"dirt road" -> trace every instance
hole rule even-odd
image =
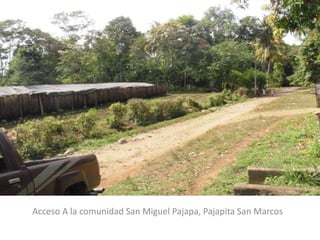
[[[227,124],[233,122],[257,117],[256,113],[252,114],[251,112],[261,105],[273,101],[278,98],[279,94],[285,94],[297,90],[292,88],[286,89],[274,96],[270,97],[257,98],[251,99],[245,102],[222,108],[216,112],[212,112],[194,119],[188,120],[164,127],[126,139],[126,143],[122,144],[118,143],[111,144],[96,151],[97,156],[101,167],[102,179],[101,187],[107,187],[137,172],[145,162],[153,159],[176,148],[184,145],[191,140],[195,139],[205,133],[209,130],[220,125]],[[276,111],[264,113],[269,116],[276,116],[297,114],[297,109],[294,111]],[[316,109],[302,109],[299,113],[313,112]]]

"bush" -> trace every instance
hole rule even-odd
[[[37,121],[29,121],[25,123],[20,125],[16,128],[17,134],[17,149],[22,157],[28,159],[33,159],[42,158],[45,154],[47,150],[45,145],[43,141],[42,142],[41,132],[39,129],[39,125]]]
[[[130,99],[128,102],[129,113],[130,119],[134,121],[136,124],[144,126],[150,124],[154,121],[153,115],[151,109],[151,105],[141,99]]]
[[[159,101],[152,104],[140,99],[131,99],[128,103],[130,119],[134,121],[136,124],[144,126],[150,124],[161,121],[173,119],[182,116],[186,114],[187,112],[184,106],[184,102],[182,99],[173,101]]]
[[[193,99],[189,98],[187,100],[187,105],[193,110],[197,111],[201,111],[203,108],[203,106],[199,103]]]
[[[237,95],[239,98],[243,97],[247,97],[248,95],[249,90],[246,88],[242,87],[237,90]]]
[[[118,102],[113,104],[108,108],[112,111],[112,115],[113,114],[108,120],[110,124],[110,127],[113,128],[117,129],[121,128],[124,124],[123,122],[125,117],[127,113],[127,108],[125,104]]]
[[[164,116],[168,117],[165,119],[172,119],[180,117],[186,114],[187,111],[186,110],[183,104],[184,104],[184,101],[182,99],[178,99],[180,100],[172,101],[167,102],[167,104],[164,112]]]
[[[234,92],[231,97],[231,100],[235,102],[239,100],[239,97],[237,93],[235,92]]]
[[[97,114],[97,110],[95,109],[90,109],[88,112],[80,114],[75,121],[74,126],[78,133],[84,138],[88,138],[90,137],[92,132],[94,129],[96,124],[96,120],[98,116]]]
[[[155,103],[152,111],[155,121],[160,121],[173,119],[181,116],[185,115],[187,111],[183,105],[184,101],[182,100],[174,100],[176,101],[171,101],[159,102]]]
[[[232,91],[228,89],[224,89],[222,93],[221,94],[223,95],[224,101],[231,101],[232,99]],[[222,105],[225,103],[221,104]]]
[[[20,153],[24,158],[33,159],[37,159],[42,158],[55,152],[69,145],[68,138],[64,138],[64,130],[62,122],[58,120],[53,117],[46,117],[42,120],[32,120],[18,126],[16,130],[17,130],[17,148]]]
[[[56,141],[56,136],[62,135],[63,131],[62,123],[58,120],[53,117],[45,117],[43,121],[41,123],[42,127],[41,131],[43,131],[43,135],[45,144],[54,148],[58,148],[59,144],[60,143]]]
[[[223,93],[219,93],[209,97],[208,102],[209,100],[208,105],[210,107],[215,107],[224,105],[226,103],[225,101],[225,97]]]

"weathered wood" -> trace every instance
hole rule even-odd
[[[316,195],[320,195],[320,190],[315,188],[302,188],[294,187],[276,186],[266,185],[254,184],[241,183],[234,185],[234,186],[233,190],[235,195],[270,195],[279,196],[298,195],[305,194],[311,192],[315,194]]]
[[[149,97],[162,96],[166,94],[166,90],[165,88],[146,83],[103,83],[101,84],[78,84],[50,85],[20,86],[12,88],[8,87],[1,87],[0,96],[0,120],[12,120],[29,115],[43,115],[47,113],[91,107],[96,107],[100,104],[106,104],[118,101],[126,101],[132,98],[144,98]]]
[[[39,98],[39,103],[40,107],[41,115],[44,116],[44,110],[42,101],[42,97],[39,93],[38,100]]]
[[[250,167],[247,169],[248,175],[248,183],[251,184],[263,184],[266,178],[269,177],[277,176],[281,175],[287,171],[280,169],[274,169],[260,168],[256,168]]]
[[[21,117],[23,120],[24,115],[23,117],[23,108],[22,103],[21,96],[18,96],[18,100],[19,110],[20,119]]]

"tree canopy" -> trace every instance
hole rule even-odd
[[[286,31],[296,31],[303,32],[307,29],[314,29],[320,27],[320,0],[270,0],[270,9],[273,16],[273,20],[277,27]],[[248,7],[248,0],[233,0],[230,2],[235,2],[239,4],[239,6],[244,8]]]
[[[29,29],[21,20],[9,20],[0,22],[0,49],[1,85],[16,85],[62,83],[92,83],[117,81],[148,82],[175,88],[207,88],[218,90],[225,88],[235,89],[240,87],[253,88],[255,82],[258,78],[260,88],[264,87],[266,77],[272,79],[276,76],[273,69],[276,65],[277,74],[286,72],[280,63],[283,57],[279,53],[283,43],[274,34],[274,28],[264,20],[249,16],[242,19],[237,19],[231,10],[218,7],[211,7],[204,14],[202,18],[196,19],[190,15],[183,15],[164,23],[155,23],[145,34],[137,31],[130,18],[122,16],[115,18],[106,24],[103,30],[89,30],[92,22],[83,11],[63,12],[54,15],[53,21],[64,33],[62,38],[54,38],[49,34],[36,29]],[[284,78],[289,77],[284,74]]]

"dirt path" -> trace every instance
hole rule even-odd
[[[188,120],[164,127],[126,139],[127,143],[123,144],[115,143],[102,148],[96,151],[97,156],[101,167],[102,180],[101,187],[108,187],[115,183],[122,180],[138,171],[144,163],[172,150],[184,145],[189,141],[197,138],[216,126],[242,120],[253,118],[260,115],[277,116],[284,116],[315,111],[315,109],[308,109],[289,111],[276,111],[265,113],[250,113],[260,105],[273,101],[279,97],[274,96],[273,97],[255,98],[248,101],[223,108],[218,111],[201,116],[197,118]],[[197,191],[202,182],[206,182],[215,173],[211,173],[199,180],[199,186],[195,186],[192,192]],[[282,94],[291,92],[297,89],[285,89]],[[248,145],[244,142],[243,149]],[[257,133],[258,138],[262,133]],[[248,139],[248,144],[251,142]]]
[[[250,146],[253,142],[262,137],[267,133],[271,131],[281,123],[285,117],[282,117],[270,126],[266,128],[248,135],[234,148],[233,147],[231,152],[223,155],[216,163],[215,161],[214,167],[211,168],[207,171],[199,176],[195,182],[195,183],[187,193],[187,195],[194,195],[198,194],[202,191],[203,187],[212,182],[218,175],[223,169],[227,167],[236,160],[239,153]]]

